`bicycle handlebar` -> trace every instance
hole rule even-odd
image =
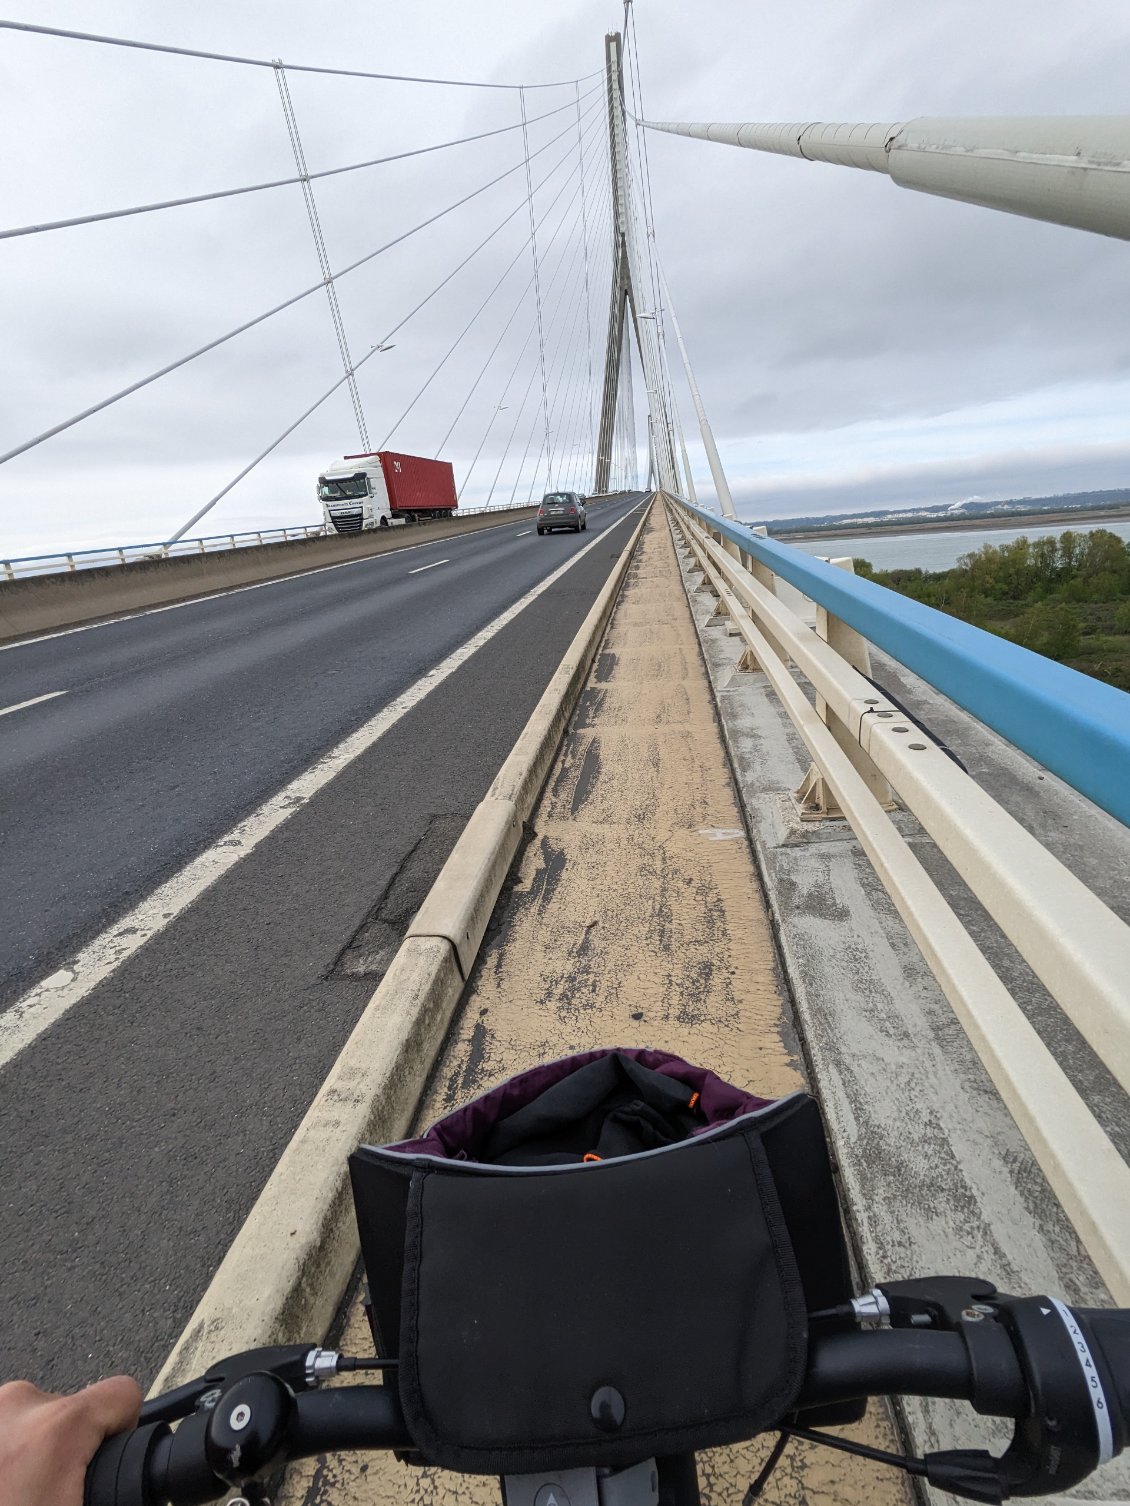
[[[926,1476],[945,1489],[977,1499],[1002,1498],[978,1493],[999,1483],[1008,1495],[1033,1495],[1064,1491],[1122,1450],[1130,1438],[1130,1311],[1069,1309],[1047,1298],[998,1298],[996,1307],[966,1312],[952,1328],[914,1326],[907,1291],[928,1283],[905,1283],[875,1289],[891,1300],[890,1329],[813,1336],[798,1410],[868,1396],[891,1395],[943,1397],[967,1401],[981,1414],[1017,1419],[1014,1442],[1000,1461],[977,1451],[926,1456]],[[198,1506],[289,1461],[326,1452],[352,1449],[414,1451],[394,1385],[358,1385],[314,1392],[317,1350],[296,1345],[290,1350],[254,1351],[217,1367],[193,1387],[181,1387],[175,1398],[197,1408],[172,1432],[165,1398],[146,1405],[139,1428],[106,1441],[87,1472],[86,1506]]]

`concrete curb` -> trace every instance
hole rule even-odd
[[[522,823],[514,803],[487,798],[474,810],[455,846],[408,929],[408,939],[443,938],[454,948],[463,981],[469,976],[496,899],[521,840]]]
[[[354,537],[325,537],[120,565],[0,582],[0,642],[117,616],[336,565],[366,559],[411,546],[525,521],[534,516],[536,506],[499,514],[439,520],[415,527],[376,530]]]
[[[346,1162],[358,1143],[392,1141],[406,1134],[433,1062],[440,1049],[528,817],[600,643],[650,510],[649,505],[485,799],[476,808],[386,973],[153,1384],[151,1395],[185,1382],[221,1355],[263,1345],[321,1338],[330,1327],[360,1253]]]

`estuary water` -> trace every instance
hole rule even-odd
[[[1075,523],[1039,524],[1026,526],[914,532],[898,535],[840,538],[824,536],[803,541],[793,540],[794,545],[812,554],[833,558],[849,555],[866,559],[877,569],[918,568],[928,571],[943,571],[955,565],[959,557],[988,544],[1003,545],[1023,536],[1030,538],[1058,535],[1070,529],[1079,532],[1105,528],[1130,542],[1130,519],[1106,521],[1091,519]]]

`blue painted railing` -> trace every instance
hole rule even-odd
[[[756,535],[750,527],[686,503],[681,503],[707,527],[721,534],[919,676],[1126,825],[1130,826],[1130,695],[1097,680],[793,548]]]

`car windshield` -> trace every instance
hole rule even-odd
[[[362,473],[351,477],[333,479],[319,478],[319,498],[324,501],[361,498],[367,496],[367,479]]]
[[[547,494],[543,500],[543,505],[555,505],[568,504],[573,500],[571,494]]]

